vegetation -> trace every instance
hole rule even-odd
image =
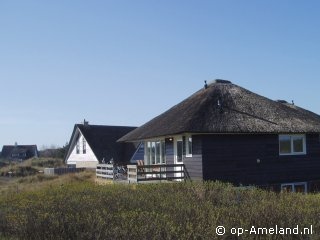
[[[155,184],[127,185],[122,184],[98,185],[94,183],[94,173],[86,172],[47,179],[43,179],[33,176],[17,184],[30,187],[21,187],[17,192],[14,187],[1,193],[0,198],[0,238],[5,239],[319,239],[320,224],[319,220],[320,212],[320,196],[315,194],[305,195],[301,194],[268,192],[257,189],[242,189],[218,182],[198,182]],[[252,235],[245,233],[239,237],[230,233],[232,228],[242,228],[250,230],[252,226],[269,228],[277,226],[295,228],[298,224],[301,230],[304,226],[309,228],[313,224],[313,235]],[[216,234],[216,227],[221,225],[226,228],[226,233],[223,237]]]
[[[43,145],[43,149],[39,151],[39,156],[45,158],[64,158],[65,155],[67,151],[68,147],[68,143],[67,143],[62,147],[58,147],[54,145],[49,148],[44,146]]]
[[[12,195],[19,194],[22,192],[27,192],[31,191],[40,190],[49,186],[50,187],[62,186],[66,183],[80,182],[87,181],[93,182],[93,179],[95,179],[94,172],[83,172],[78,174],[69,174],[60,176],[54,175],[44,175],[43,173],[39,173],[35,175],[24,177],[13,178],[5,177],[0,178],[0,195]]]
[[[21,162],[17,162],[13,161],[9,162],[7,161],[5,165],[1,168],[0,169],[0,176],[9,176],[9,172],[13,173],[10,175],[17,177],[22,177],[27,176],[34,175],[40,171],[43,171],[44,168],[49,167],[49,168],[56,167],[64,166],[64,164],[63,159],[59,158],[33,158]]]

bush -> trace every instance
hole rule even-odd
[[[33,158],[31,164],[31,165],[35,167],[50,168],[60,167],[65,165],[63,159],[57,158]]]
[[[70,183],[56,184],[34,191],[28,191],[9,195],[1,194],[0,199],[0,231],[4,237],[22,239],[183,239],[319,239],[320,196],[315,194],[306,195],[298,194],[285,194],[269,192],[256,189],[243,189],[235,188],[230,185],[217,182],[209,182],[127,185],[112,185],[98,186],[81,178],[80,182],[70,176]],[[297,227],[309,227],[312,223],[314,231],[314,235],[266,235],[258,236],[246,234],[238,237],[230,233],[231,227],[238,227],[249,229],[253,226],[260,227]],[[224,237],[216,235],[216,229],[218,225],[223,225],[227,230]]]
[[[43,171],[43,168],[47,168],[45,167],[51,168],[64,166],[64,164],[63,159],[51,158],[34,158],[19,162],[11,162],[11,164],[8,164],[0,169],[0,176],[9,176],[9,172],[12,172],[11,176],[18,177],[23,177],[27,176],[34,175],[40,171]]]

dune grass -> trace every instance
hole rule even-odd
[[[219,182],[198,182],[155,184],[127,185],[114,184],[101,186],[94,183],[94,175],[92,172],[72,174],[51,179],[33,181],[25,180],[19,184],[27,186],[16,191],[3,191],[0,197],[0,236],[4,239],[319,239],[320,196],[316,194],[273,193],[257,189],[241,189]],[[258,227],[271,228],[276,226],[281,227],[309,227],[313,224],[313,234],[305,235],[269,235],[263,234],[258,236],[245,233],[239,237],[231,233],[232,228],[241,228],[250,230],[252,226]],[[226,233],[223,237],[216,234],[216,227],[221,225],[226,228]]]
[[[34,175],[38,173],[39,171],[43,171],[44,168],[49,168],[65,166],[64,165],[63,159],[55,158],[33,158],[21,162],[17,162],[13,161],[10,162],[6,161],[4,166],[0,168],[0,176],[9,176],[9,172],[11,172],[11,175],[15,177],[22,177]]]

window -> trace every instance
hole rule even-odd
[[[79,154],[80,152],[80,150],[79,139],[76,144],[76,154]]]
[[[297,183],[291,183],[281,184],[281,191],[284,192],[291,192],[306,193],[307,191],[307,183],[305,182],[301,182]]]
[[[85,138],[82,139],[83,149],[83,154],[86,154],[86,142]]]
[[[151,164],[155,164],[156,163],[155,159],[156,155],[155,142],[151,142],[151,157],[150,155],[151,162],[150,160]]]
[[[164,164],[166,163],[165,154],[166,149],[165,148],[165,141],[161,141],[161,163]]]
[[[186,144],[185,148],[186,146],[185,152],[186,150],[186,157],[192,157],[192,136],[186,136]]]
[[[160,147],[161,149],[160,141],[156,141],[158,142],[155,142],[156,148],[156,153],[157,153],[155,157],[156,163],[156,164],[160,164],[161,163],[160,160],[161,156],[161,152]]]
[[[163,164],[166,162],[165,159],[165,144],[164,140],[160,140],[156,141],[150,141],[145,143],[145,152],[146,164]]]
[[[306,154],[306,146],[305,135],[279,135],[279,155],[299,155]]]

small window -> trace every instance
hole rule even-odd
[[[82,142],[83,144],[83,154],[86,154],[86,141],[84,137]]]
[[[279,135],[279,155],[299,155],[306,154],[306,148],[305,139],[305,135]]]
[[[80,150],[79,139],[76,144],[76,154],[80,154]]]
[[[192,157],[192,136],[186,136],[186,147],[185,145],[186,149],[186,157]]]
[[[307,191],[307,183],[305,182],[301,182],[297,183],[291,183],[281,184],[281,191],[284,192],[289,192],[306,193]]]

